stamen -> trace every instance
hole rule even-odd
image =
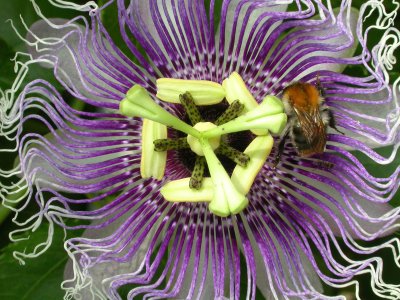
[[[243,79],[237,72],[233,72],[230,76],[223,81],[222,85],[226,92],[226,99],[229,103],[233,103],[237,98],[245,107],[243,111],[244,113],[251,110],[255,109],[258,105],[257,101],[255,99],[248,89]],[[264,129],[260,129],[256,130],[251,130],[254,134],[259,135],[263,135],[268,134],[268,131]]]
[[[231,178],[232,182],[239,192],[246,195],[249,191],[256,177],[263,166],[266,160],[270,153],[273,146],[273,139],[270,134],[263,136],[259,136],[254,139],[245,150],[244,153],[250,157],[250,160],[247,166],[245,167],[237,165],[233,171]]]
[[[275,134],[279,134],[285,128],[287,120],[287,115],[283,111],[283,104],[279,99],[273,96],[267,96],[259,106],[248,112],[225,124],[201,133],[204,138],[210,138],[223,135],[223,134],[255,129],[267,129]]]
[[[190,148],[186,137],[182,137],[184,138],[168,139],[158,139],[153,141],[155,151],[159,152],[171,150],[178,150]]]
[[[193,189],[189,188],[190,178],[185,178],[169,182],[160,189],[160,192],[165,199],[166,200],[172,202],[209,202],[213,199],[214,193],[214,185],[212,180],[208,177],[202,179],[203,180],[201,188],[197,189]]]
[[[216,104],[220,102],[224,99],[226,94],[224,88],[219,84],[211,81],[203,80],[189,80],[179,79],[165,78],[161,78],[156,80],[157,88],[157,93],[156,97],[164,101],[172,103],[179,103],[179,95],[188,92],[192,95],[196,105],[211,105]]]
[[[244,105],[239,102],[239,100],[234,100],[230,105],[223,113],[214,123],[216,126],[221,125],[226,123],[234,119],[240,115],[244,108]]]
[[[237,214],[247,207],[248,203],[248,200],[245,195],[241,193],[236,189],[229,176],[216,156],[208,140],[201,138],[200,141],[207,163],[214,186],[214,194],[209,206],[210,211],[219,216],[226,217],[232,214]]]
[[[145,89],[139,85],[135,85],[127,92],[127,97],[120,102],[120,113],[125,116],[130,117],[140,117],[154,121],[165,125],[191,135],[195,137],[200,137],[200,133],[195,129],[191,126],[187,124],[165,110],[155,102],[153,100]]]
[[[191,178],[189,183],[189,187],[192,189],[200,189],[202,185],[202,182],[205,169],[206,161],[204,157],[205,156],[197,156],[194,168],[192,172]]]
[[[240,102],[244,104],[247,111],[251,110],[258,106],[258,103],[248,89],[243,79],[237,72],[233,72],[230,76],[223,81],[222,85],[226,92],[226,98],[229,103],[233,103],[236,99],[240,99]]]
[[[192,124],[192,125],[196,125],[197,123],[202,122],[202,118],[198,109],[197,108],[192,96],[189,92],[186,92],[186,93],[179,95],[179,99],[185,110]]]
[[[237,164],[243,167],[246,167],[250,159],[250,157],[246,154],[241,152],[225,143],[221,143],[219,147],[216,150],[216,154],[220,154],[226,156]]]

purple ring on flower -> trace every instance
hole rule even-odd
[[[17,231],[30,231],[45,221],[68,230],[86,229],[83,237],[66,239],[65,248],[71,259],[63,285],[66,299],[120,299],[120,287],[129,286],[128,298],[161,299],[255,299],[257,290],[267,299],[343,299],[325,295],[321,283],[339,288],[353,285],[358,289],[356,275],[369,273],[372,288],[377,297],[396,299],[400,296],[400,286],[382,281],[383,264],[377,253],[381,249],[390,248],[399,268],[400,244],[396,236],[375,246],[369,242],[392,233],[399,227],[399,209],[389,204],[400,185],[400,167],[395,165],[400,143],[399,77],[390,86],[388,72],[396,62],[394,51],[399,48],[400,31],[392,25],[398,9],[388,12],[380,1],[366,1],[358,12],[345,0],[337,10],[316,1],[258,1],[240,0],[212,1],[207,8],[204,1],[152,0],[111,0],[101,7],[91,2],[84,6],[53,0],[62,8],[80,10],[81,16],[72,20],[46,19],[35,4],[34,8],[43,19],[30,27],[26,40],[32,58],[21,65],[20,74],[34,62],[54,69],[54,75],[72,97],[85,104],[85,110],[73,109],[52,84],[40,79],[29,82],[19,94],[15,88],[3,94],[0,112],[2,135],[15,142],[20,162],[13,170],[1,170],[0,177],[15,176],[18,182],[1,188],[2,203],[11,206],[6,197],[26,189],[18,212],[31,201],[38,203],[39,212],[26,221],[15,220],[22,227]],[[337,125],[345,134],[328,131],[326,152],[317,156],[300,159],[292,143],[287,143],[279,167],[273,168],[276,147],[263,166],[247,196],[250,205],[240,213],[223,219],[212,214],[204,203],[167,203],[160,193],[161,187],[168,181],[190,176],[190,172],[173,152],[168,154],[165,176],[161,181],[140,177],[141,135],[142,123],[140,118],[129,118],[118,114],[119,103],[134,84],[140,85],[166,110],[181,119],[185,118],[183,107],[157,100],[156,79],[161,78],[208,80],[220,83],[234,72],[238,72],[259,104],[266,95],[281,96],[283,88],[295,81],[315,83],[318,76],[325,91],[325,100],[335,115]],[[113,5],[117,6],[121,36],[130,52],[126,54],[116,46],[102,22],[101,13]],[[374,177],[358,159],[352,150],[357,150],[369,157],[369,162],[378,167],[391,166],[385,178]],[[49,134],[43,135],[24,131],[24,123],[34,118],[48,128]],[[345,66],[361,66],[367,74],[362,77],[346,75]],[[371,47],[368,42],[375,29],[382,35],[379,42]],[[383,157],[375,149],[384,146],[392,147],[391,156]],[[41,253],[19,253],[15,256],[21,260]],[[364,21],[377,15],[371,26],[364,29]],[[78,225],[69,225],[69,219],[85,221]],[[333,164],[330,169],[320,165],[320,160]],[[355,260],[347,253],[356,253],[360,259]],[[220,8],[220,20],[214,19]],[[48,246],[53,233],[49,230]]]

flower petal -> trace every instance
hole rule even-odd
[[[123,287],[128,288],[127,298],[189,298],[224,299],[255,298],[258,282],[266,297],[281,299],[304,298],[323,299],[317,277],[335,288],[355,283],[356,275],[369,273],[371,286],[377,296],[389,298],[400,293],[400,286],[383,282],[383,263],[377,252],[389,248],[395,258],[399,257],[398,237],[376,245],[369,242],[398,228],[399,208],[390,209],[387,204],[399,188],[400,167],[394,163],[399,146],[398,98],[395,98],[399,80],[389,89],[387,72],[392,65],[397,42],[389,43],[398,36],[398,30],[391,30],[393,13],[372,24],[384,33],[378,45],[369,52],[366,43],[370,30],[362,28],[362,20],[369,17],[368,6],[381,13],[384,5],[378,1],[367,1],[360,11],[357,34],[363,53],[354,59],[335,57],[351,47],[350,28],[347,17],[351,12],[351,1],[343,1],[339,14],[319,2],[302,2],[297,11],[272,11],[268,9],[279,1],[222,1],[221,26],[217,44],[213,38],[215,2],[211,0],[210,21],[203,1],[163,1],[117,0],[122,36],[142,67],[137,67],[116,49],[102,26],[97,11],[91,13],[91,26],[86,26],[86,18],[78,18],[59,27],[53,24],[55,40],[40,39],[38,45],[48,49],[34,57],[39,62],[49,61],[55,65],[56,75],[73,96],[98,107],[114,109],[133,83],[141,83],[154,98],[156,77],[209,79],[220,82],[232,71],[237,70],[259,103],[267,94],[279,94],[284,86],[294,80],[315,81],[318,73],[326,93],[326,102],[334,111],[339,126],[346,129],[346,135],[328,134],[327,152],[310,158],[299,158],[293,146],[288,141],[280,165],[272,169],[273,157],[268,158],[248,194],[249,206],[234,216],[221,218],[211,214],[205,203],[169,203],[158,193],[163,183],[140,178],[140,122],[117,115],[77,111],[71,108],[49,84],[40,79],[28,85],[17,98],[13,89],[1,94],[1,127],[7,139],[16,144],[22,164],[9,172],[0,170],[1,178],[22,173],[27,185],[28,200],[38,205],[38,213],[18,225],[22,227],[19,231],[34,230],[45,219],[68,230],[87,229],[84,237],[67,239],[65,246],[73,262],[73,278],[65,282],[66,298],[82,298],[119,299]],[[332,63],[359,64],[369,72],[365,78],[357,78],[327,70],[315,71],[313,67]],[[371,162],[385,170],[385,176],[375,178],[345,147],[351,147],[371,157]],[[388,157],[383,157],[358,140],[363,129],[378,143],[395,145]],[[187,176],[187,168],[173,156],[167,163],[166,178],[177,179]],[[42,124],[49,135],[28,132],[25,125],[31,120]],[[126,27],[147,53],[145,58],[127,35]],[[227,47],[228,21],[231,15],[234,35]],[[384,95],[377,101],[362,101],[367,93],[376,96],[383,91]],[[1,199],[13,188],[1,186]],[[385,109],[367,112],[366,107],[376,108],[383,104]],[[342,35],[348,37],[343,45],[331,44],[339,42]],[[245,26],[254,13],[256,19]],[[71,225],[66,219],[79,220]],[[19,257],[30,257],[25,253],[19,253]],[[74,82],[75,75],[83,82]],[[315,35],[330,32],[329,36]],[[316,251],[321,260],[316,262]],[[243,9],[244,17],[238,17]]]
[[[145,79],[146,73],[131,63],[115,46],[110,39],[101,32],[89,29],[87,22],[84,22],[85,26],[63,19],[45,19],[36,22],[31,26],[27,38],[31,45],[30,52],[34,59],[49,67],[54,67],[55,75],[68,91],[74,96],[92,105],[108,108],[118,108],[118,101],[123,98],[128,89],[136,83],[147,85],[150,79]]]
[[[281,216],[275,215],[273,211],[257,210],[258,203],[252,203],[255,205],[249,209],[256,213],[243,222],[243,227],[239,230],[243,245],[243,254],[250,267],[248,271],[248,282],[254,280],[251,276],[256,276],[257,287],[258,287],[266,299],[280,299],[317,298],[321,297],[322,289],[321,283],[315,267],[315,262],[310,252],[305,252],[302,244],[288,228],[285,223],[285,217]],[[269,225],[267,227],[262,227],[263,222]],[[267,217],[268,213],[272,215]],[[274,216],[274,220],[270,218]]]
[[[108,212],[102,216],[97,215],[95,221],[90,224],[82,237],[71,239],[67,242],[67,249],[72,260],[73,272],[68,265],[65,274],[68,278],[64,281],[64,287],[67,291],[67,295],[77,297],[81,296],[83,298],[95,295],[101,299],[117,299],[113,286],[121,283],[128,274],[139,274],[144,268],[148,268],[149,256],[154,248],[158,246],[160,235],[164,229],[165,223],[155,215],[151,216],[150,211],[155,211],[145,204],[140,210],[142,214],[133,209],[137,204],[153,196],[156,192],[146,187],[142,192],[134,188],[117,199],[128,198],[131,205],[124,205],[117,209],[117,202],[110,203],[98,211]],[[125,230],[130,227],[133,231]]]
[[[222,5],[220,22],[215,39],[216,55],[218,57],[215,61],[216,67],[221,70],[220,75],[217,80],[221,81],[229,76],[233,71],[238,71],[239,74],[245,74],[242,70],[250,63],[246,58],[249,52],[257,51],[263,48],[263,42],[252,49],[259,40],[261,35],[264,43],[270,38],[270,31],[265,31],[265,27],[275,28],[281,23],[283,12],[285,12],[288,6],[284,1],[271,1],[255,2],[239,0],[232,0],[230,1],[224,1]]]
[[[283,293],[276,289],[276,283],[271,282],[271,275],[267,275],[268,271],[265,269],[264,260],[262,256],[259,252],[255,252],[255,258],[257,277],[257,287],[261,292],[265,299],[283,299],[284,297]],[[308,280],[310,284],[314,289],[320,293],[322,293],[323,289],[320,278],[312,265],[307,258],[300,249],[298,249],[299,257],[299,263],[303,269],[303,273],[296,274],[295,276],[303,276]],[[286,265],[283,269],[285,273],[285,277],[288,283],[298,282],[300,279],[295,277],[292,281],[293,274],[294,273],[290,274],[290,268]],[[279,254],[282,256],[282,253]]]
[[[202,1],[148,1],[132,0],[128,7],[123,1],[119,1],[119,11],[122,17],[119,20],[122,33],[125,38],[132,51],[135,51],[135,47],[129,43],[129,33],[138,41],[154,64],[155,68],[165,77],[187,79],[202,79],[211,80],[212,78],[208,71],[211,66],[206,64],[209,51],[208,42],[209,37],[206,10]],[[196,70],[196,72],[189,72],[189,70]]]
[[[314,40],[318,40],[322,37],[324,37],[323,43],[332,48],[328,50],[315,51],[303,56],[295,63],[301,65],[303,61],[307,61],[311,58],[315,58],[316,62],[321,57],[325,57],[343,59],[348,59],[350,63],[359,43],[357,39],[357,23],[359,19],[359,11],[354,8],[347,10],[342,10],[338,8],[330,12],[331,16],[325,16],[327,27],[323,30],[313,31],[309,33],[304,33],[306,42],[310,42]],[[317,74],[321,70],[342,73],[347,66],[347,65],[339,60],[330,60],[330,63],[321,63],[308,68],[307,68],[306,72],[299,74],[298,77],[293,79],[294,81],[299,80],[309,74]],[[327,12],[321,10],[320,13],[322,19]],[[293,53],[295,53],[297,45],[293,48]]]
[[[359,89],[351,91],[345,88],[336,91],[334,95],[328,97],[328,99],[335,110],[337,114],[337,123],[346,136],[354,139],[374,148],[395,144],[398,139],[398,132],[400,125],[400,79],[391,86],[384,85],[378,86],[381,83],[376,83],[376,87],[367,90]],[[351,149],[351,145],[346,145],[347,149]],[[349,144],[352,142],[348,140]]]
[[[62,191],[81,193],[94,193],[113,187],[116,183],[120,183],[122,178],[130,178],[140,167],[140,137],[135,137],[125,131],[126,127],[138,130],[141,126],[137,120],[125,121],[118,115],[95,113],[79,113],[67,105],[56,90],[44,82],[40,82],[36,85],[32,83],[26,87],[20,99],[21,111],[15,121],[20,131],[30,121],[41,125],[51,133],[41,136],[33,132],[16,136],[21,144],[20,161],[24,176],[29,186],[40,186]],[[26,111],[34,107],[41,110],[42,116],[34,114],[25,115]],[[93,116],[96,120],[90,120]]]

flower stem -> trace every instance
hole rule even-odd
[[[174,202],[209,202],[212,200],[214,193],[213,183],[211,178],[207,177],[202,179],[202,185],[200,189],[191,189],[189,186],[190,178],[185,178],[168,182],[167,184],[162,187],[160,191],[163,196],[167,201]]]
[[[157,98],[161,99],[161,100],[173,103],[179,103],[179,95],[189,91],[194,100],[196,105],[211,105],[216,104],[222,101],[225,97],[226,93],[222,86],[215,82],[204,80],[191,80],[168,78],[161,78],[156,80],[157,90]]]
[[[167,138],[167,127],[164,125],[153,121],[148,119],[144,119],[142,129],[142,145],[141,162],[140,169],[142,178],[148,178],[152,177],[158,180],[162,179],[164,175],[166,165],[167,153],[165,152],[156,152],[153,145],[153,141],[159,139],[163,139]]]
[[[244,151],[244,154],[247,154],[250,158],[250,160],[246,167],[241,166],[237,165],[232,172],[231,179],[233,183],[239,192],[246,194],[250,191],[255,179],[264,165],[266,160],[270,153],[273,146],[273,139],[271,135],[266,135],[262,136],[257,136],[248,146]]]

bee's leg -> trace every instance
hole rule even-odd
[[[322,169],[328,170],[333,168],[334,166],[334,164],[333,163],[321,160],[317,160],[319,161],[316,161],[316,166]]]
[[[338,130],[337,126],[336,128],[336,123],[334,115],[333,115],[332,111],[328,110],[329,118],[329,126],[338,132],[344,135],[344,133],[342,131]]]
[[[286,140],[289,134],[289,131],[290,127],[288,122],[280,138],[280,141],[278,145],[278,151],[274,161],[273,165],[274,169],[279,163],[281,158],[282,153],[283,153]]]

